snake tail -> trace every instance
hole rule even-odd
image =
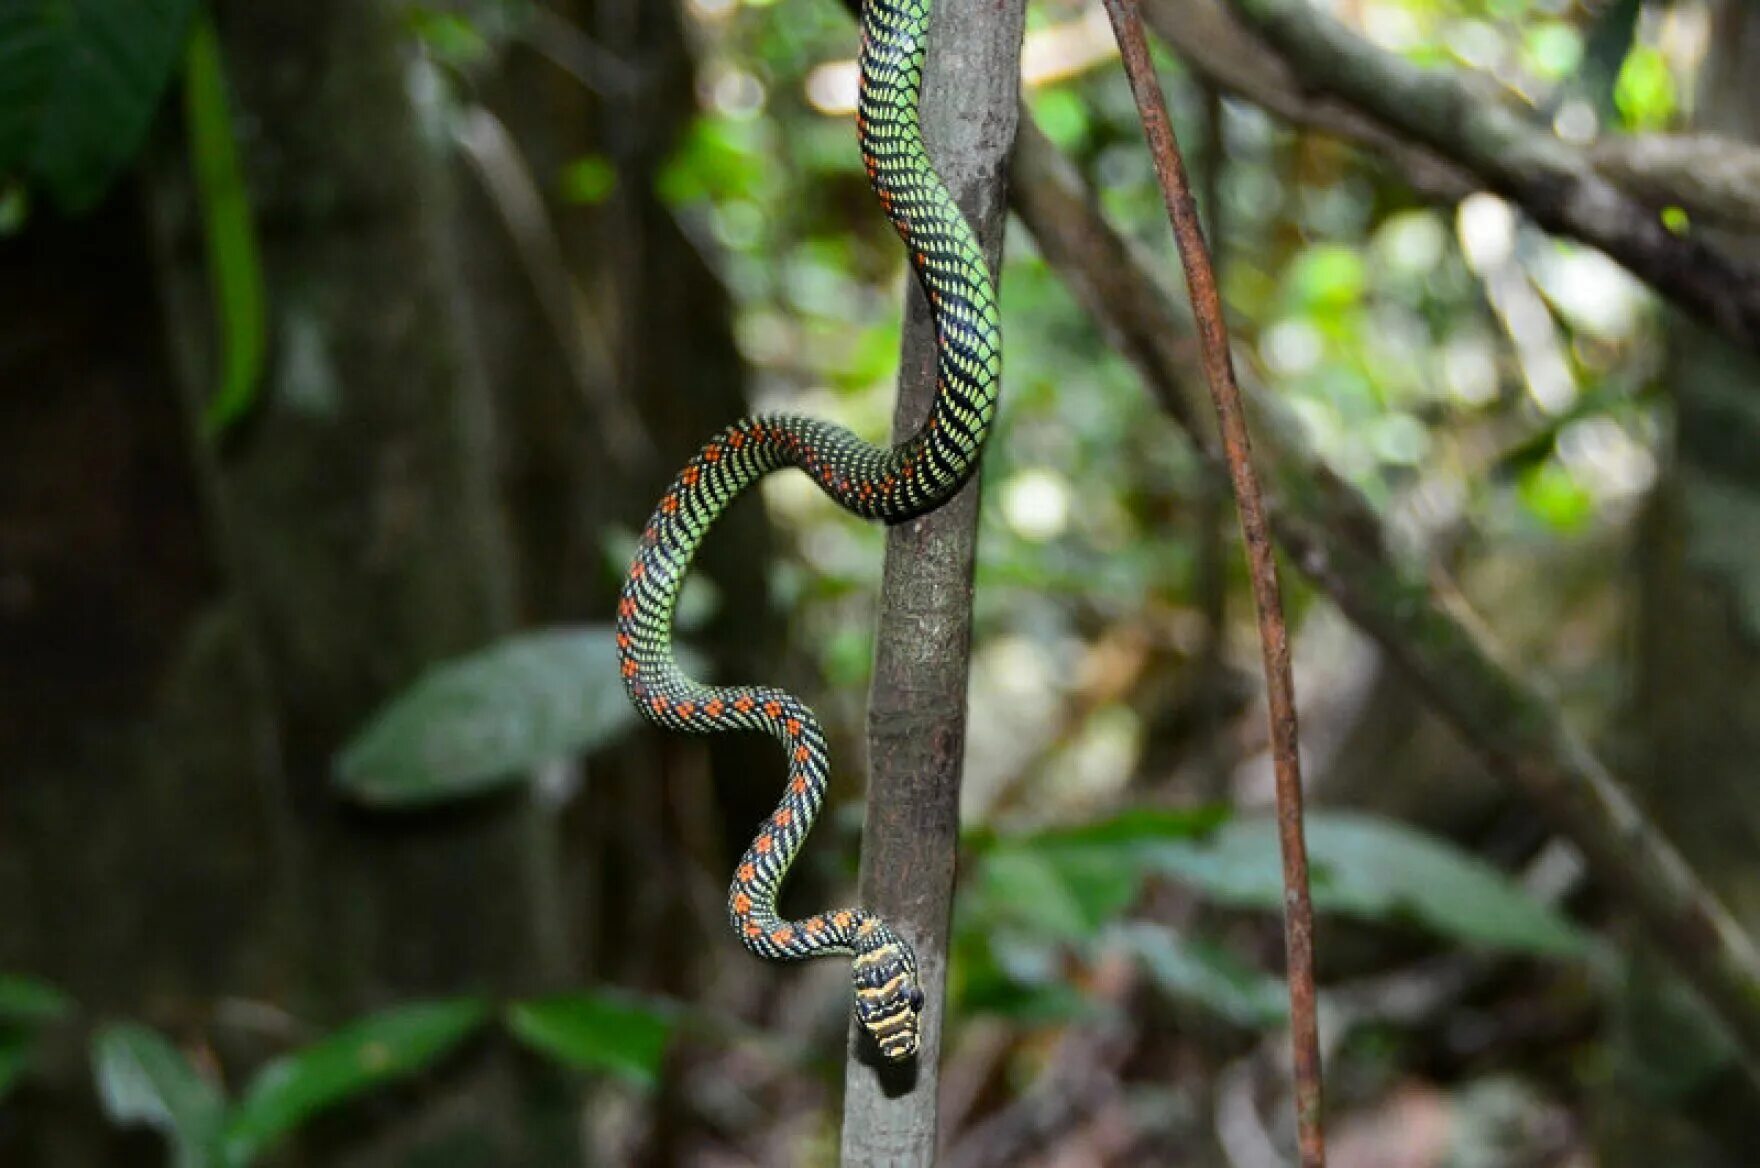
[[[794,695],[766,686],[707,686],[684,676],[672,652],[674,613],[684,577],[708,529],[732,501],[763,476],[787,467],[800,468],[844,509],[864,518],[896,523],[922,515],[949,499],[975,471],[995,412],[1000,373],[1000,333],[992,281],[979,244],[924,149],[917,109],[930,17],[930,0],[867,0],[862,10],[858,139],[870,182],[905,246],[932,311],[937,343],[937,387],[929,415],[915,433],[893,447],[876,446],[829,422],[798,416],[768,415],[740,419],[708,441],[669,485],[643,532],[618,601],[617,640],[625,689],[642,715],[664,727],[685,732],[759,731],[778,738],[788,762],[785,794],[739,861],[728,895],[729,920],[748,950],[774,961],[851,954],[855,1014],[887,1059],[908,1060],[917,1050],[923,997],[915,954],[909,943],[880,917],[851,906],[792,921],[777,913],[777,894],[822,807],[830,772],[826,739],[814,713]]]

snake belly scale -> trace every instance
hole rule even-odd
[[[788,770],[784,796],[741,858],[729,891],[728,910],[734,931],[751,952],[774,961],[851,954],[856,1016],[887,1058],[901,1061],[915,1055],[923,998],[913,949],[883,919],[854,906],[791,921],[780,916],[775,905],[781,884],[820,811],[829,775],[827,744],[818,720],[803,701],[777,688],[705,686],[684,676],[672,653],[674,607],[687,569],[710,526],[734,499],[764,475],[791,466],[803,471],[843,508],[865,518],[897,523],[922,515],[948,500],[974,472],[994,415],[1000,375],[1000,335],[993,285],[977,240],[927,156],[917,117],[931,0],[866,0],[862,8],[858,139],[871,186],[906,247],[931,309],[937,340],[937,388],[929,416],[913,435],[891,448],[872,445],[840,426],[807,417],[771,415],[742,418],[709,440],[667,488],[643,533],[620,596],[617,623],[621,670],[628,696],[647,719],[670,729],[701,733],[742,730],[767,732],[783,744]]]

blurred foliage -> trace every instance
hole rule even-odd
[[[0,4],[0,175],[15,173],[42,187],[63,211],[76,214],[93,206],[139,150],[160,99],[180,60],[196,0],[83,0],[79,3]]]
[[[68,1013],[73,1007],[71,1000],[57,988],[39,980],[25,976],[0,974],[0,1023],[19,1025],[34,1025],[57,1019]]]
[[[509,1030],[525,1044],[574,1069],[589,1072],[610,1072],[638,1086],[653,1087],[658,1081],[660,1068],[677,1022],[675,1007],[654,1001],[637,1002],[627,998],[589,992],[574,992],[510,1005],[506,1017]]]
[[[600,748],[637,723],[636,715],[623,691],[613,633],[607,626],[519,634],[462,658],[432,667],[410,688],[387,704],[336,756],[335,785],[352,799],[377,807],[415,807],[470,795],[529,779],[538,768]],[[687,664],[693,660],[687,650],[680,655]]]
[[[57,988],[35,978],[0,973],[0,1102],[31,1069],[38,1044],[39,1031],[49,1024],[62,1020],[74,1010],[73,1002]]]
[[[77,4],[11,4],[0,7],[0,239],[19,231],[29,213],[29,186],[41,187],[64,214],[81,214],[93,209],[141,149],[163,93],[181,62],[185,72],[185,120],[208,255],[218,351],[216,387],[202,422],[212,436],[242,416],[253,402],[266,350],[265,296],[246,186],[237,158],[218,37],[197,0],[84,0]]]
[[[1091,956],[1123,939],[1164,991],[1245,1025],[1266,1024],[1274,987],[1243,960],[1200,938],[1183,937],[1146,922],[1123,925],[1151,877],[1171,878],[1220,906],[1280,913],[1284,897],[1275,820],[1262,815],[1229,820],[1220,812],[1165,812],[1136,809],[1089,825],[1008,836],[974,837],[975,870],[962,889],[956,921],[956,984],[962,1007],[1028,1017],[1050,1017],[1081,1005],[1070,998],[1063,958],[1068,951]],[[1448,843],[1380,818],[1321,811],[1308,815],[1307,834],[1316,910],[1386,925],[1414,924],[1452,944],[1545,957],[1581,957],[1591,952],[1588,938],[1498,870]]]
[[[92,1063],[105,1113],[118,1123],[147,1125],[166,1135],[178,1168],[246,1168],[296,1128],[327,1109],[431,1067],[489,1020],[489,1005],[473,998],[409,1003],[360,1020],[259,1070],[238,1100],[229,1104],[218,1084],[163,1036],[138,1024],[102,1027],[92,1039]]]
[[[148,1125],[163,1134],[171,1144],[175,1168],[217,1168],[221,1164],[220,1141],[225,1103],[218,1088],[199,1073],[168,1040],[146,1027],[123,1023],[100,1031],[93,1041],[92,1059],[99,1092],[106,1114],[117,1123]]]
[[[434,1064],[480,1028],[492,1016],[487,1002],[468,998],[443,1001],[406,1003],[356,1022],[303,1049],[272,1062],[259,1071],[230,1112],[224,1128],[224,1162],[230,1166],[245,1166],[312,1116],[360,1094],[414,1074]]]
[[[249,200],[234,141],[220,47],[211,21],[204,15],[198,18],[189,42],[185,86],[185,112],[190,152],[203,216],[211,292],[215,306],[219,372],[216,389],[204,413],[203,426],[212,437],[245,415],[255,399],[267,345],[265,296]]]
[[[473,998],[407,1003],[360,1019],[259,1068],[238,1099],[229,1101],[205,1052],[186,1052],[154,1029],[131,1022],[99,1026],[91,1037],[91,1064],[97,1094],[106,1115],[118,1124],[150,1127],[166,1138],[175,1168],[248,1168],[309,1120],[376,1090],[432,1069],[494,1018],[489,1003]],[[570,1070],[609,1073],[639,1086],[653,1086],[681,1014],[677,1004],[596,991],[579,991],[510,1004],[504,1009],[507,1030],[526,1045]],[[20,1025],[64,1018],[76,1008],[61,992],[32,979],[0,974],[0,1100],[25,1069],[28,1051]]]

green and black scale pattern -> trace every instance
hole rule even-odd
[[[672,653],[673,618],[680,587],[699,544],[723,509],[764,475],[787,466],[802,469],[841,506],[862,517],[895,523],[922,515],[948,500],[975,470],[994,413],[1000,374],[1000,335],[992,280],[974,235],[926,155],[917,113],[931,0],[870,0],[863,6],[858,123],[860,146],[873,189],[904,242],[931,307],[938,341],[938,384],[931,414],[917,433],[893,448],[878,447],[831,423],[796,416],[760,416],[740,420],[708,441],[668,488],[642,536],[618,605],[618,641],[626,690],[643,715],[664,727],[693,732],[756,729],[776,736],[786,751],[789,770],[784,797],[740,861],[729,895],[730,922],[749,950],[776,961],[852,953],[856,1013],[887,1058],[907,1059],[916,1052],[922,997],[913,950],[886,922],[859,908],[837,909],[800,920],[785,920],[775,911],[778,890],[821,808],[830,769],[825,737],[811,709],[789,693],[767,687],[708,687],[683,676]]]

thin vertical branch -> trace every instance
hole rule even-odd
[[[1251,462],[1249,433],[1233,369],[1221,302],[1191,191],[1160,87],[1153,69],[1136,0],[1105,0],[1149,145],[1180,254],[1198,330],[1202,363],[1217,416],[1247,552],[1264,660],[1285,886],[1285,928],[1298,1137],[1302,1168],[1324,1168],[1325,1158],[1321,1119],[1322,1081],[1315,1005],[1312,918],[1303,823],[1297,725],[1288,644],[1272,542],[1259,486]]]
[[[958,836],[959,785],[962,772],[978,493],[975,479],[951,501],[926,517],[893,527],[888,536],[869,712],[869,789],[860,882],[861,903],[889,918],[915,946],[927,1001],[917,1059],[904,1068],[871,1064],[868,1044],[853,1026],[845,1090],[842,1160],[843,1165],[929,1165],[936,1153],[938,1060],[945,1007],[947,951]],[[1025,0],[936,0],[920,111],[930,155],[977,234],[993,272],[998,269],[1007,204],[1005,182],[1019,111],[1019,58]],[[895,433],[912,433],[925,416],[935,392],[935,336],[925,302],[913,281],[908,292]]]

